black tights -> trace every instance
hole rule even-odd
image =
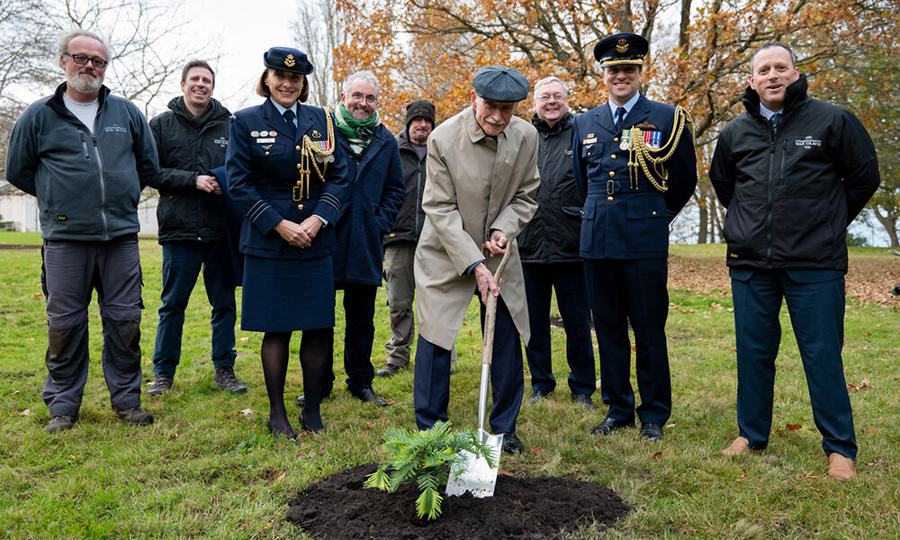
[[[314,431],[321,431],[323,427],[319,409],[324,387],[331,377],[333,356],[333,327],[324,329],[308,330],[303,332],[299,354],[301,365],[305,398],[305,405],[301,414],[301,419],[307,429]],[[272,332],[264,335],[261,351],[262,363],[266,387],[270,403],[269,426],[273,433],[283,434],[289,438],[295,436],[287,416],[284,400],[284,391],[289,355],[291,332]]]

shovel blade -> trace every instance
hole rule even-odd
[[[486,459],[464,450],[459,455],[464,459],[451,467],[450,475],[445,491],[447,495],[460,496],[468,491],[477,498],[493,497],[497,478],[503,435],[491,435],[479,428],[478,433],[480,441],[491,448],[491,453],[495,466],[491,467]]]

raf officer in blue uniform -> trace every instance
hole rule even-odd
[[[643,61],[650,47],[646,39],[636,34],[620,33],[601,40],[593,52],[603,71],[603,80],[609,95],[609,102],[577,117],[573,129],[573,165],[576,185],[585,199],[579,250],[585,261],[585,271],[597,338],[601,372],[602,401],[609,406],[606,418],[590,432],[595,435],[634,425],[635,410],[642,424],[639,436],[653,442],[661,438],[671,410],[671,387],[665,331],[668,308],[667,279],[668,225],[691,197],[697,181],[696,161],[692,138],[693,122],[685,110],[646,99],[640,92]],[[630,382],[631,348],[628,331],[629,322],[635,334],[637,381],[642,403],[635,409],[635,396]]]
[[[319,410],[322,391],[331,378],[335,315],[332,255],[336,244],[334,228],[349,193],[350,174],[345,153],[335,141],[335,129],[327,110],[304,105],[310,89],[306,76],[314,71],[305,54],[297,49],[276,47],[264,53],[265,68],[257,87],[257,93],[267,99],[261,105],[241,110],[232,117],[226,163],[229,192],[244,215],[239,247],[244,256],[244,268],[241,329],[265,332],[261,350],[262,365],[270,404],[268,427],[274,433],[293,439],[295,434],[287,418],[283,397],[292,331],[303,331],[299,353],[306,398],[299,423],[308,431],[319,432],[324,429]]]

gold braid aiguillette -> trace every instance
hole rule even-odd
[[[335,148],[335,144],[334,131],[330,108],[324,107],[327,129],[327,147],[322,143],[325,141],[312,141],[308,135],[304,135],[302,139],[301,162],[301,167],[299,168],[300,178],[301,200],[304,192],[309,199],[311,173],[314,169],[322,182],[325,182],[325,175],[329,161],[335,159],[331,157]],[[315,155],[321,156],[322,160],[321,170],[315,158]]]
[[[636,127],[632,127],[629,148],[629,160],[628,165],[631,186],[636,190],[638,185],[637,171],[638,167],[642,170],[649,181],[660,193],[668,190],[667,179],[668,173],[664,163],[671,158],[675,151],[684,129],[687,126],[693,136],[694,122],[690,114],[678,105],[675,110],[674,124],[675,128],[668,141],[655,151],[644,139],[643,131]]]

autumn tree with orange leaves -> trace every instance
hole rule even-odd
[[[848,3],[838,0],[633,0],[336,0],[337,11],[344,16],[348,40],[335,50],[335,80],[361,68],[372,70],[383,84],[378,108],[385,122],[395,132],[402,128],[405,103],[422,97],[435,102],[440,122],[469,105],[470,80],[479,67],[497,63],[519,68],[532,82],[552,74],[569,83],[572,109],[577,113],[602,104],[607,98],[591,49],[598,40],[617,31],[639,32],[651,42],[651,54],[644,68],[644,92],[648,97],[685,107],[695,118],[700,180],[693,202],[678,224],[700,243],[720,241],[723,215],[706,176],[715,141],[722,127],[742,111],[741,97],[747,84],[750,55],[764,41],[779,40],[792,46],[814,96],[837,87],[849,89],[831,100],[858,113],[872,130],[874,118],[865,114],[866,103],[847,103],[847,96],[858,95],[865,82],[863,73],[866,60],[877,54],[896,58],[900,13],[900,0],[862,0]],[[529,118],[531,102],[520,104],[518,115]]]

